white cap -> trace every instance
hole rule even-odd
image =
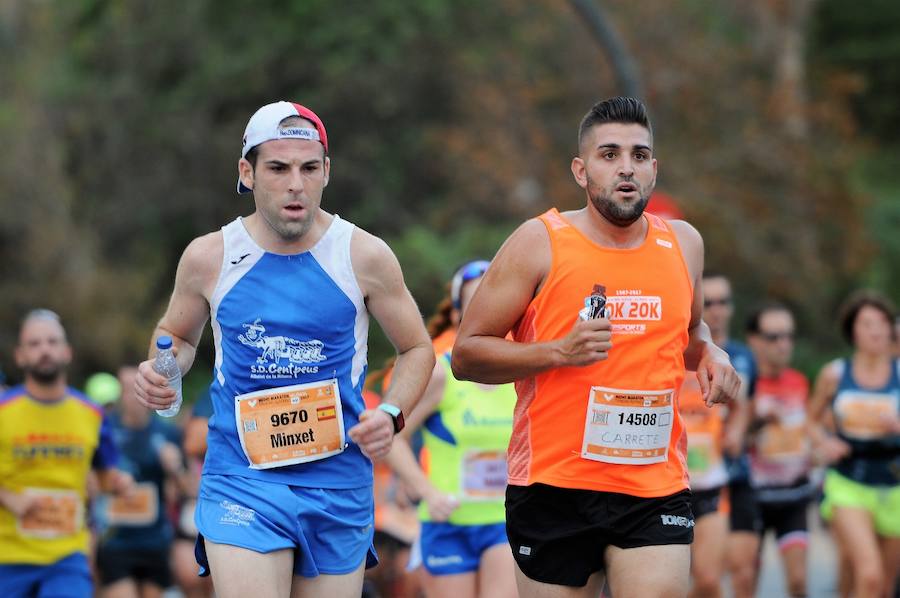
[[[328,150],[327,136],[324,125],[319,117],[311,110],[299,104],[285,101],[279,101],[261,107],[250,119],[246,127],[242,141],[242,159],[253,148],[267,141],[286,138],[312,140],[321,142],[327,154]],[[281,121],[293,116],[298,116],[313,123],[315,129],[296,127],[280,128]],[[247,193],[252,190],[243,185],[239,177],[237,185],[237,193]]]

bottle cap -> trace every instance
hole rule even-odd
[[[164,335],[157,338],[156,343],[157,349],[160,350],[170,349],[172,346],[172,339],[169,335]]]

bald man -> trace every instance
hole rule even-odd
[[[87,557],[89,536],[84,517],[87,477],[91,469],[96,469],[103,490],[116,493],[128,493],[132,486],[132,478],[114,467],[117,457],[110,430],[101,408],[67,385],[66,371],[72,359],[72,351],[58,315],[48,309],[30,311],[22,321],[15,353],[16,364],[24,372],[24,384],[11,388],[0,397],[0,595],[5,597],[46,596],[79,598],[90,597],[93,592]]]

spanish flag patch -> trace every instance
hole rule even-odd
[[[329,406],[327,407],[323,407],[317,408],[317,419],[320,421],[332,419],[336,419],[336,411],[334,406]]]

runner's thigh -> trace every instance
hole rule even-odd
[[[215,591],[217,598],[243,598],[255,596],[269,598],[286,598],[290,596],[293,573],[294,551],[290,549],[282,549],[267,553],[262,553],[232,545],[218,544],[207,539],[205,543],[206,555],[209,562]]]
[[[350,573],[338,575],[321,574],[315,577],[306,577],[295,575],[293,579],[293,586],[290,594],[290,598],[315,598],[319,597],[330,598],[357,598],[361,595],[365,568],[365,558],[358,568]]]
[[[624,549],[614,546],[609,546],[606,551],[607,576],[612,595],[616,598],[641,598],[649,596],[660,598],[680,598],[686,596],[689,589],[690,545],[684,544],[672,545],[661,545]]]

